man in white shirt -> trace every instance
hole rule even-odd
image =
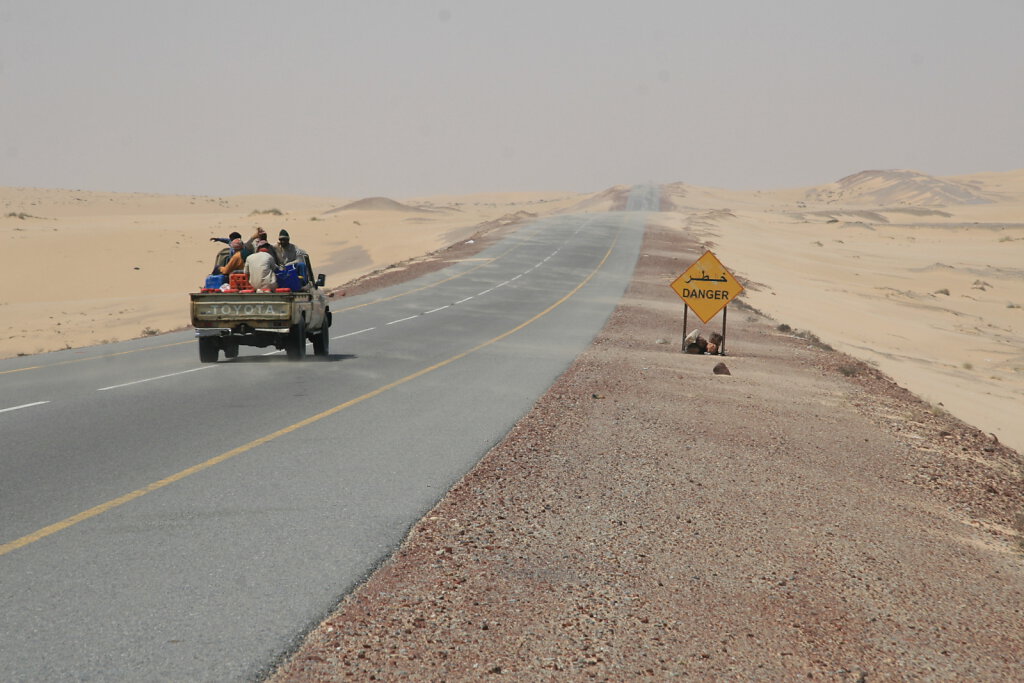
[[[276,266],[276,260],[272,254],[273,248],[269,243],[263,243],[257,252],[251,255],[245,260],[244,271],[248,276],[251,286],[258,291],[274,291],[277,287],[277,281],[275,272]]]

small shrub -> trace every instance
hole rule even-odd
[[[792,333],[792,328],[788,324],[782,323],[777,326],[777,330],[783,333]]]
[[[275,208],[263,210],[253,210],[250,215],[272,215],[279,216],[284,215],[279,209]]]
[[[141,331],[142,336],[154,336],[159,334],[160,332],[159,330],[147,326]]]
[[[969,362],[964,362],[962,365],[963,369],[968,370],[972,370],[973,368],[973,364]]]
[[[1021,308],[1021,305],[1011,302],[1007,304],[1007,308],[1012,309],[1017,309]]]
[[[950,296],[950,292],[948,288],[943,288],[936,291],[935,294],[943,294],[947,296]]]
[[[852,377],[858,375],[858,369],[856,365],[849,364],[845,364],[838,367],[838,371],[843,375],[847,377]]]

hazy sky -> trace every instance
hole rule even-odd
[[[249,0],[0,0],[0,185],[215,195],[272,192],[351,197],[533,190],[596,191],[611,185],[652,180],[744,189],[813,186],[865,169],[908,168],[941,175],[1024,168],[1024,1],[1020,0],[614,0],[494,0]]]

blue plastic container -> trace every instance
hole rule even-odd
[[[204,288],[207,289],[219,289],[227,280],[226,276],[221,274],[214,274],[207,276]]]
[[[294,265],[290,264],[276,271],[277,284],[278,288],[287,288],[293,291],[300,291],[302,288],[302,282],[299,277],[297,269]]]

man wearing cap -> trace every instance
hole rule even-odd
[[[286,229],[282,229],[279,233],[279,240],[276,248],[277,260],[278,264],[282,267],[289,264],[296,263],[308,256],[307,252],[300,248],[290,242],[290,236]]]

